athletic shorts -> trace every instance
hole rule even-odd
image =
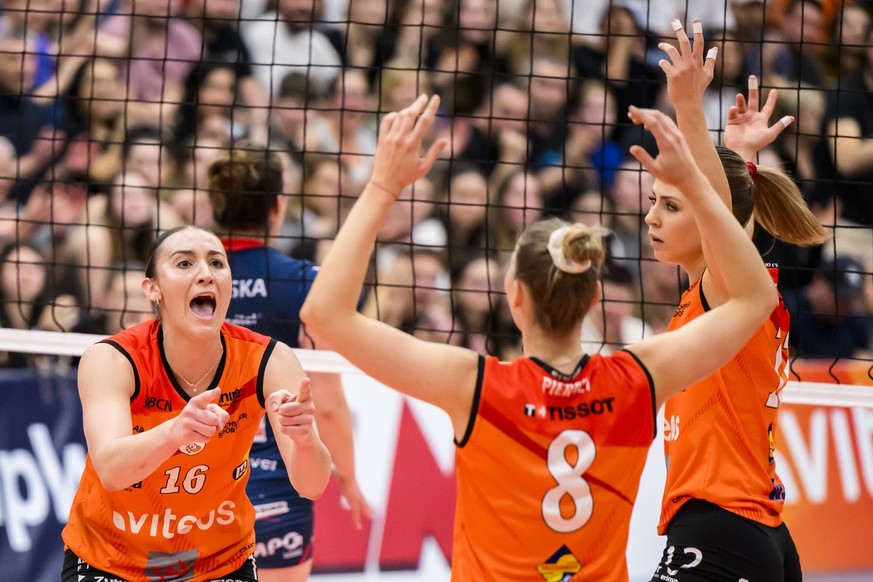
[[[264,513],[255,521],[256,545],[254,554],[260,569],[275,569],[296,566],[312,558],[313,546],[313,527],[314,515],[311,501],[305,500],[309,503],[297,503],[297,499],[289,503],[285,501],[276,501],[263,505],[255,503],[256,513]]]
[[[650,582],[801,582],[802,576],[799,555],[785,523],[773,528],[745,518],[705,501],[693,499],[683,505],[670,523],[667,533],[667,545],[660,563]]]
[[[66,549],[61,577],[61,582],[127,582],[116,575],[99,570],[82,561],[70,549]],[[210,582],[258,582],[257,570],[254,557],[250,556],[239,569],[209,581]],[[156,576],[155,580],[162,580]]]

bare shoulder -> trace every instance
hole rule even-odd
[[[125,356],[116,348],[109,343],[99,342],[88,347],[83,354],[79,366],[79,370],[95,367],[113,367],[123,365],[130,366],[129,362]]]
[[[135,386],[135,377],[133,368],[131,363],[124,354],[110,344],[101,342],[93,345],[86,349],[81,359],[78,370],[78,382],[80,394],[100,394],[110,391],[122,390],[127,396],[132,396]]]
[[[278,340],[269,358],[265,371],[264,385],[265,393],[268,395],[277,390],[294,386],[294,392],[305,374],[297,356],[289,346]]]

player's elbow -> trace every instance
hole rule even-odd
[[[134,484],[130,482],[130,476],[125,472],[113,470],[96,461],[92,458],[92,464],[103,488],[107,491],[118,491],[123,490]]]
[[[333,308],[322,301],[314,298],[311,292],[300,311],[300,320],[304,325],[307,333],[311,335],[316,342],[320,342],[319,347],[324,344],[331,344],[336,339],[343,329],[342,313],[339,309]]]
[[[301,497],[314,501],[318,500],[323,494],[326,489],[330,475],[329,471],[321,478],[316,478],[310,475],[308,479],[295,479],[293,475],[291,477],[291,483],[294,488]]]
[[[311,293],[305,301],[299,312],[300,320],[306,327],[309,332],[316,334],[321,334],[325,324],[325,318],[320,315],[327,310],[322,306],[318,305],[318,301]]]
[[[763,319],[767,319],[773,311],[777,308],[779,301],[778,293],[775,285],[770,285],[766,294],[762,299],[762,305],[761,310],[764,314]]]

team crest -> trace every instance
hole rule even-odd
[[[578,560],[564,544],[560,549],[553,554],[547,561],[536,567],[539,573],[546,582],[569,582],[573,577],[577,573],[581,570],[582,566]]]
[[[195,443],[191,443],[193,444],[184,445],[179,448],[179,451],[187,455],[192,456],[198,454],[205,449],[205,444]]]

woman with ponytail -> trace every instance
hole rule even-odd
[[[738,580],[799,581],[802,577],[798,553],[781,515],[786,491],[776,472],[774,456],[781,391],[787,383],[789,315],[780,296],[778,305],[736,356],[715,373],[666,401],[664,431],[667,474],[658,532],[667,535],[667,546],[651,581],[663,581],[665,575],[679,582],[710,580]],[[785,117],[772,126],[768,125],[777,97],[772,91],[760,112],[756,78],[749,78],[749,103],[739,94],[736,106],[730,108],[724,140],[732,149],[713,146],[703,113],[702,96],[712,77],[717,52],[711,48],[704,59],[702,24],[695,20],[693,48],[678,19],[673,22],[680,48],[662,42],[659,46],[670,58],[659,62],[667,77],[669,98],[674,105],[679,126],[708,181],[750,236],[756,224],[781,241],[804,246],[820,244],[827,238],[794,182],[783,171],[757,166],[752,160],[758,150],[774,140],[794,119]],[[690,282],[668,327],[671,331],[686,329],[730,301],[734,274],[725,271],[699,222],[695,224],[688,194],[656,178],[651,207],[646,216],[652,248],[658,261],[681,265]],[[776,265],[769,265],[774,288],[779,274]]]
[[[422,157],[418,153],[439,109],[439,98],[420,96],[410,107],[383,117],[371,177],[331,247],[300,315],[308,327],[368,375],[388,386],[443,409],[451,419],[456,447],[457,499],[452,557],[452,580],[530,580],[550,577],[584,582],[629,580],[625,557],[631,512],[648,450],[655,434],[655,413],[666,398],[724,365],[760,326],[776,304],[776,292],[752,242],[713,191],[695,163],[676,125],[659,111],[635,110],[635,118],[654,134],[661,154],[654,160],[638,146],[630,150],[656,178],[684,193],[721,271],[728,275],[730,299],[677,332],[657,335],[608,356],[584,354],[579,341],[583,317],[600,298],[600,276],[605,255],[600,229],[553,219],[534,223],[519,236],[504,281],[511,316],[522,334],[523,356],[506,363],[461,347],[424,341],[358,313],[356,307],[379,228],[402,189],[428,172],[448,140],[437,140]]]

